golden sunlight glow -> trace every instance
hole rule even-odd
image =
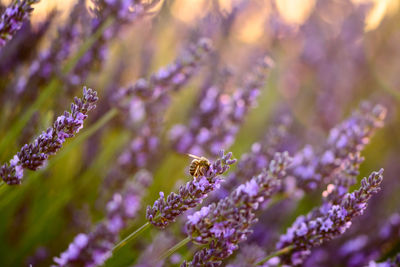
[[[267,1],[259,1],[257,4],[252,6],[239,14],[233,28],[233,33],[235,37],[242,42],[251,43],[257,42],[265,33],[265,24],[270,12],[270,7],[267,3]]]
[[[399,6],[399,4],[398,0],[352,0],[353,2],[357,4],[370,3],[373,5],[367,16],[365,29],[367,31],[375,29],[379,26],[382,20],[385,16],[386,15],[390,15],[396,12]]]
[[[251,16],[253,17],[249,17],[246,21],[243,21],[243,23],[240,28],[239,26],[237,29],[237,38],[244,42],[251,43],[255,42],[263,35],[264,31],[264,25],[265,21],[263,16]]]
[[[264,10],[269,9],[272,0],[259,0],[254,2],[258,6],[263,6],[258,9],[253,9],[252,12],[244,12],[250,15],[241,21],[241,25],[237,35],[240,39],[246,42],[253,42],[259,38],[263,34],[265,19],[267,14]],[[307,19],[314,7],[317,0],[275,0],[276,7],[283,19],[289,23],[301,24]],[[212,1],[208,0],[175,0],[172,5],[171,10],[172,14],[178,19],[187,23],[190,23],[204,16],[210,10]],[[389,16],[398,11],[400,4],[400,0],[352,0],[353,3],[360,4],[370,3],[373,5],[367,16],[365,30],[367,31],[375,29],[378,27],[385,16]],[[41,21],[55,6],[60,12],[61,16],[69,12],[63,12],[69,10],[75,1],[73,0],[57,0],[53,1],[41,1],[33,6],[35,10],[32,14],[32,22]],[[232,7],[236,4],[237,0],[218,0],[220,10],[224,13],[228,13],[232,11]],[[6,5],[12,1],[5,1]],[[88,1],[89,7],[92,3]],[[159,9],[161,4],[155,8]]]
[[[61,16],[64,14],[68,14],[68,11],[71,7],[74,2],[74,1],[70,0],[66,0],[62,1],[63,0],[60,0],[56,1],[41,1],[33,6],[34,8],[34,12],[32,12],[32,21],[33,23],[42,21],[45,16],[52,10],[55,8],[60,11]]]
[[[380,0],[379,2],[375,1],[376,2],[373,9],[370,12],[367,17],[366,22],[366,30],[370,30],[374,29],[379,25],[385,14],[387,9],[387,7],[389,0]]]
[[[220,12],[226,13],[230,13],[232,10],[233,4],[234,6],[233,0],[219,0],[218,2],[220,10],[222,11]]]
[[[309,16],[315,5],[315,0],[275,0],[277,8],[283,19],[289,23],[300,24],[302,24]]]
[[[171,11],[174,16],[180,20],[181,20],[187,23],[190,23],[202,17],[209,11],[210,7],[211,1],[207,0],[175,0],[171,8]]]
[[[396,0],[389,0],[388,3],[388,5],[386,11],[386,15],[391,16],[395,14],[398,10],[400,6],[400,1]]]

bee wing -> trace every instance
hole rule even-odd
[[[195,155],[187,153],[189,154],[186,154],[190,157],[194,158],[195,159],[201,159],[201,158]]]

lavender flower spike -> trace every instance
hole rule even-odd
[[[322,184],[326,184],[331,182],[336,172],[340,171],[345,161],[350,159],[348,157],[362,151],[369,142],[371,138],[377,130],[383,126],[387,111],[386,108],[380,105],[373,105],[367,102],[362,102],[358,110],[353,113],[350,117],[332,129],[322,151],[315,153],[311,146],[307,146],[300,152],[295,155],[293,164],[289,173],[296,177],[298,187],[304,190],[313,190]]]
[[[201,244],[208,244],[208,246],[195,254],[192,262],[183,264],[182,266],[203,266],[204,263],[208,266],[219,266],[221,261],[231,255],[234,251],[238,249],[238,244],[247,239],[247,236],[252,233],[251,226],[257,222],[257,220],[255,212],[279,190],[280,186],[280,179],[284,177],[286,173],[286,169],[291,160],[287,152],[275,154],[274,159],[270,161],[269,169],[254,177],[246,183],[241,185],[227,197],[221,200],[216,204],[214,203],[189,216],[186,226],[188,234],[194,242]]]
[[[293,246],[288,254],[281,256],[281,263],[293,266],[301,265],[307,256],[311,253],[311,249],[344,233],[352,224],[351,220],[355,217],[363,214],[367,207],[367,203],[371,196],[380,190],[379,186],[383,179],[382,175],[383,169],[378,172],[373,172],[368,178],[364,178],[361,182],[361,187],[353,193],[349,193],[345,195],[341,203],[337,204],[330,203],[330,205],[324,204],[319,209],[311,211],[307,216],[299,216],[294,223],[280,239],[277,248],[282,249],[286,247]]]
[[[95,103],[98,99],[96,91],[83,87],[83,97],[79,98],[75,97],[73,104],[72,102],[70,112],[65,111],[63,115],[59,116],[52,126],[50,127],[40,135],[30,144],[25,144],[17,154],[12,159],[9,164],[5,163],[0,170],[0,177],[9,185],[21,184],[23,175],[24,169],[29,169],[34,171],[43,167],[49,156],[55,154],[62,146],[66,138],[70,138],[80,131],[83,126],[83,122],[87,117],[87,112],[95,108]]]
[[[223,150],[220,153],[220,158],[215,161],[210,167],[206,174],[203,176],[194,177],[192,181],[188,182],[185,186],[181,186],[179,190],[179,194],[172,193],[165,199],[163,192],[160,192],[160,198],[156,200],[153,206],[148,206],[146,216],[150,223],[158,227],[163,228],[167,227],[170,223],[175,221],[175,218],[187,210],[196,206],[201,203],[208,193],[220,186],[221,179],[220,176],[227,171],[232,164],[236,162],[236,159],[231,159],[232,155],[231,151],[225,155]]]
[[[135,181],[127,185],[122,194],[116,193],[113,197],[107,204],[107,217],[94,227],[93,231],[87,234],[82,233],[78,234],[65,252],[61,253],[60,257],[55,257],[54,260],[57,266],[81,266],[90,267],[103,265],[106,260],[112,256],[112,250],[119,237],[120,231],[126,226],[129,221],[136,217],[140,209],[142,197],[151,183],[153,178],[151,174],[143,169],[136,174]]]
[[[29,14],[31,13],[33,9],[31,6],[40,0],[15,0],[10,6],[6,8],[1,16],[0,21],[0,48],[2,48],[8,41],[12,39],[15,34],[22,26],[24,20],[28,18]]]

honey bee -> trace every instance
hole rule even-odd
[[[193,159],[190,165],[189,172],[193,177],[204,176],[209,169],[210,167],[210,162],[207,158],[203,157],[199,157],[191,154],[188,154],[189,156],[193,158]]]

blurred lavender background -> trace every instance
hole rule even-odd
[[[0,253],[0,266],[385,266],[400,266],[400,164],[400,74],[400,2],[396,0],[253,0],[12,0],[0,2]],[[197,176],[189,173],[192,159],[187,152],[210,160]]]

